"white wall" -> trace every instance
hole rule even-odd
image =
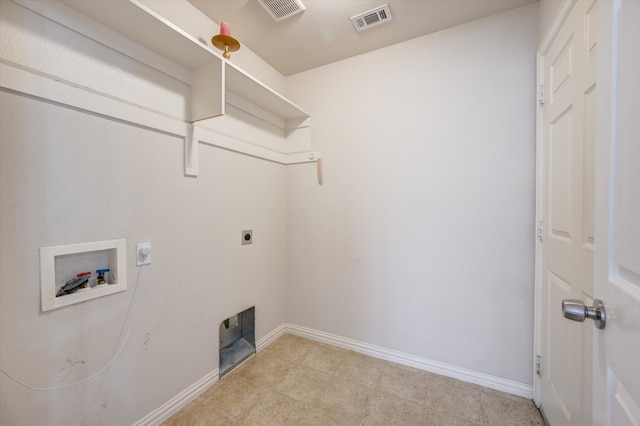
[[[323,153],[324,187],[313,184],[314,169],[299,165],[287,169],[288,261],[287,322],[526,384],[532,385],[534,217],[535,58],[538,10],[535,4],[289,77],[287,81],[288,96],[308,110],[313,118],[312,147]]]
[[[200,149],[200,177],[183,177],[183,139],[2,89],[0,93],[0,236],[0,368],[34,388],[60,387],[93,375],[107,364],[118,345],[120,332],[132,321],[131,333],[121,354],[105,373],[86,383],[61,390],[31,391],[0,373],[0,425],[127,425],[139,420],[218,367],[218,324],[224,319],[255,304],[258,340],[285,322],[285,227],[285,167],[204,145]],[[2,41],[0,55],[4,61],[172,115],[185,114],[189,87],[7,1],[0,1]],[[128,291],[44,313],[40,313],[39,247],[126,238]],[[135,265],[135,243],[147,241],[153,245],[153,263],[140,272]],[[240,230],[254,229],[254,245],[240,246]],[[137,309],[133,319],[125,317],[137,285]]]
[[[183,178],[183,142],[179,138],[5,90],[0,91],[0,362],[3,370],[36,388],[59,387],[92,375],[112,359],[136,285],[138,302],[130,335],[119,357],[106,373],[86,383],[63,390],[31,391],[0,374],[0,424],[133,424],[218,367],[217,329],[221,319],[256,304],[258,339],[288,322],[531,384],[533,265],[533,114],[536,7],[530,6],[291,77],[289,81],[290,97],[313,113],[313,148],[324,152],[325,186],[317,187],[313,166],[283,166],[201,145],[199,178]],[[188,86],[10,3],[1,0],[1,60],[179,118],[188,110]],[[39,311],[38,247],[126,237],[129,291],[45,313]],[[153,243],[153,265],[142,269],[139,283],[133,255],[136,241]],[[278,89],[279,76],[247,52],[247,69]],[[254,245],[239,246],[240,229],[254,228]],[[204,28],[200,19],[195,34]]]

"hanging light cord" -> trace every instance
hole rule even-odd
[[[46,388],[40,388],[32,386],[20,380],[6,372],[4,369],[0,368],[0,372],[15,382],[31,390],[41,392],[59,390],[75,386],[93,379],[105,372],[115,361],[118,357],[123,349],[130,335],[131,330],[137,307],[137,300],[136,296],[140,283],[141,272],[144,267],[140,267],[137,274],[136,283],[132,297],[117,341],[120,341],[126,328],[126,334],[120,346],[114,354],[111,359],[102,369],[90,376],[81,380],[61,386]],[[128,327],[126,327],[128,317],[131,317],[128,322]]]

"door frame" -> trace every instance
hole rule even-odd
[[[543,119],[543,107],[540,103],[540,98],[544,99],[545,78],[544,57],[549,51],[553,42],[563,26],[578,0],[562,0],[563,2],[538,47],[537,52],[536,91],[537,95],[536,122],[536,178],[535,237],[535,283],[534,306],[534,365],[532,365],[533,377],[533,400],[537,407],[541,407],[541,377],[537,373],[537,367],[536,363],[537,357],[541,355],[541,337],[542,305],[544,301],[542,297],[543,273],[542,269],[543,263],[542,245],[537,237],[544,232],[538,227],[543,218],[544,209],[543,184],[544,156],[543,143],[544,128]]]

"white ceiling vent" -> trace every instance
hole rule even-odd
[[[275,21],[280,21],[295,15],[307,9],[305,7],[300,0],[258,0],[258,1]]]
[[[393,19],[390,8],[388,4],[384,4],[384,5],[368,11],[357,15],[350,18],[356,30],[359,32],[377,25],[391,21]]]

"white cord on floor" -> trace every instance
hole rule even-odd
[[[86,382],[95,378],[103,373],[112,365],[119,355],[124,347],[130,335],[131,330],[137,307],[137,300],[136,296],[140,282],[141,271],[143,267],[139,268],[133,295],[120,333],[117,341],[121,340],[128,316],[131,316],[128,326],[126,334],[122,343],[109,362],[100,370],[89,377],[83,379],[76,382],[61,386],[48,388],[38,388],[30,385],[20,380],[6,372],[4,369],[0,368],[0,372],[15,382],[33,391],[48,391],[59,390],[71,387]]]

